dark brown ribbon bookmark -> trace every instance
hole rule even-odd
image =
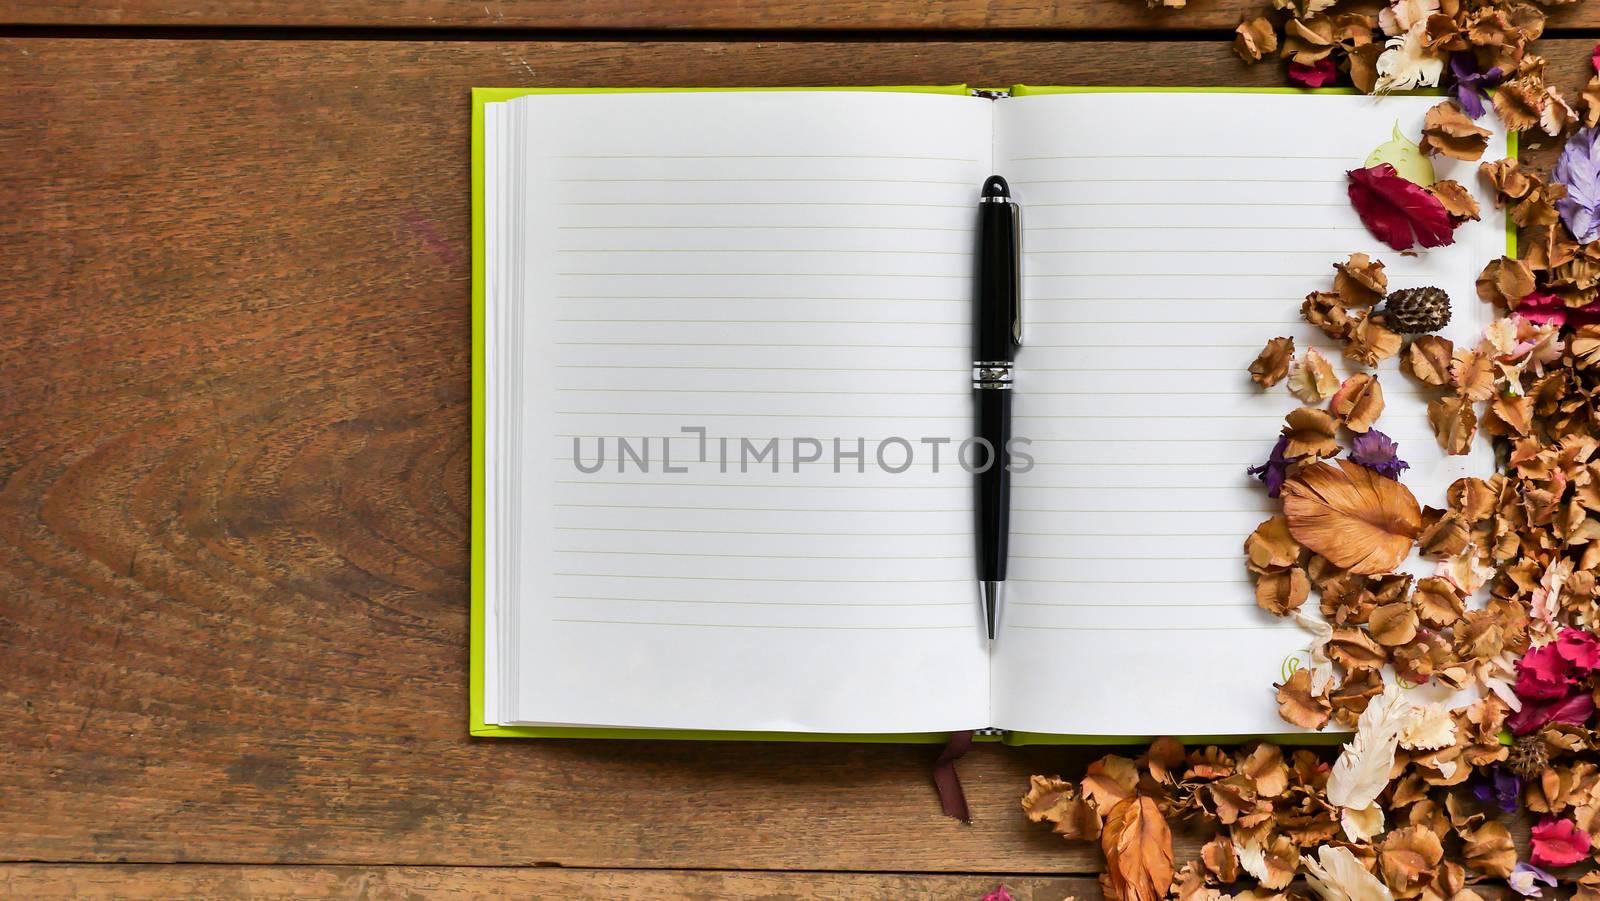
[[[971,824],[971,817],[961,782],[955,768],[955,762],[967,753],[971,746],[974,734],[972,730],[951,733],[935,764],[932,775],[943,813],[964,823]]]

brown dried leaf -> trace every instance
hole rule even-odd
[[[1202,846],[1200,858],[1210,880],[1224,884],[1230,884],[1237,880],[1240,872],[1232,843],[1226,836],[1218,835]]]
[[[1291,534],[1305,547],[1356,574],[1378,574],[1392,571],[1409,553],[1421,528],[1421,510],[1415,498],[1402,484],[1349,461],[1340,459],[1337,466],[1319,462],[1304,467],[1285,483],[1281,494]]]
[[[1434,628],[1447,628],[1459,621],[1465,610],[1464,598],[1449,580],[1436,576],[1431,576],[1418,581],[1413,596],[1421,620]]]
[[[1424,154],[1435,155],[1442,153],[1451,158],[1470,161],[1479,159],[1487,147],[1491,132],[1471,121],[1453,100],[1444,100],[1427,111],[1425,116],[1421,139],[1417,148]]]
[[[1458,182],[1448,179],[1440,179],[1426,189],[1442,202],[1454,225],[1458,226],[1467,221],[1479,221],[1480,211],[1477,201],[1469,191]]]
[[[1375,607],[1369,617],[1368,627],[1373,638],[1378,644],[1389,647],[1395,647],[1409,643],[1416,637],[1419,622],[1417,614],[1410,604],[1402,601]]]
[[[1516,847],[1506,826],[1499,822],[1489,821],[1474,830],[1461,832],[1465,843],[1463,850],[1463,858],[1466,865],[1482,875],[1506,879],[1513,873],[1517,860]]]
[[[1058,822],[1060,813],[1070,802],[1077,800],[1077,794],[1073,783],[1054,777],[1035,775],[1030,777],[1029,791],[1021,800],[1021,806],[1031,822]]]
[[[1368,367],[1375,367],[1383,360],[1393,356],[1401,349],[1403,341],[1400,335],[1387,327],[1382,314],[1366,311],[1350,317],[1344,355],[1349,359]]]
[[[1236,53],[1249,65],[1261,60],[1264,55],[1274,53],[1278,47],[1278,40],[1272,23],[1262,15],[1242,21],[1237,28],[1233,46]]]
[[[1463,455],[1469,453],[1477,425],[1477,418],[1470,400],[1455,394],[1434,400],[1428,407],[1428,418],[1440,445],[1450,455]]]
[[[1281,516],[1274,516],[1262,522],[1245,541],[1244,547],[1247,558],[1247,567],[1251,572],[1260,574],[1297,565],[1303,549],[1290,535],[1286,519]]]
[[[1360,433],[1367,432],[1380,416],[1384,408],[1383,392],[1376,376],[1368,373],[1356,373],[1348,378],[1333,396],[1329,405],[1330,412],[1339,417],[1350,431]]]
[[[1331,395],[1338,387],[1339,381],[1329,361],[1316,347],[1307,347],[1291,369],[1287,383],[1289,391],[1304,403],[1311,404],[1319,403]]]
[[[1477,350],[1465,348],[1456,348],[1450,366],[1450,384],[1455,388],[1457,393],[1471,401],[1484,401],[1493,396],[1495,372],[1492,359],[1487,355]]]
[[[1436,335],[1424,335],[1413,340],[1406,349],[1401,361],[1401,370],[1427,385],[1442,388],[1449,380],[1454,345],[1449,339]]]
[[[1109,896],[1124,901],[1161,901],[1166,895],[1174,876],[1171,832],[1155,800],[1144,795],[1125,800],[1110,811],[1102,833],[1101,844],[1107,866],[1105,877]]]
[[[1535,277],[1524,262],[1504,256],[1487,264],[1476,280],[1477,292],[1481,299],[1507,309],[1512,308],[1535,289]]]
[[[1384,298],[1389,290],[1383,262],[1372,260],[1366,253],[1352,253],[1345,262],[1335,264],[1334,290],[1345,307],[1372,307]]]
[[[1097,809],[1104,813],[1126,800],[1133,797],[1139,778],[1138,770],[1131,760],[1115,755],[1108,755],[1090,764],[1081,783],[1082,794],[1094,803]]]
[[[1323,410],[1302,406],[1286,415],[1286,424],[1281,433],[1289,438],[1285,453],[1289,457],[1302,456],[1326,457],[1336,455],[1340,448],[1335,438],[1338,424],[1333,415]]]
[[[1278,616],[1285,616],[1299,608],[1309,598],[1310,584],[1306,571],[1301,567],[1295,566],[1284,570],[1272,572],[1258,576],[1255,588],[1256,602],[1263,609]]]
[[[1312,681],[1312,670],[1302,668],[1296,670],[1286,682],[1276,686],[1280,717],[1289,723],[1308,729],[1321,729],[1328,722],[1332,708],[1326,693],[1314,696],[1311,691]]]
[[[1283,379],[1288,373],[1289,364],[1294,354],[1294,343],[1291,337],[1277,337],[1268,341],[1264,348],[1248,368],[1252,381],[1263,387],[1271,387]]]
[[[1380,873],[1387,886],[1399,897],[1411,897],[1419,893],[1422,886],[1432,879],[1443,856],[1443,847],[1437,834],[1423,826],[1409,826],[1391,831],[1383,841],[1379,855]]]
[[[1600,75],[1595,75],[1585,84],[1580,93],[1580,99],[1584,110],[1583,121],[1585,126],[1592,128],[1600,124]]]
[[[1327,650],[1330,659],[1351,671],[1378,671],[1387,661],[1387,656],[1383,650],[1369,634],[1358,627],[1333,629]]]
[[[1527,437],[1530,433],[1534,416],[1532,398],[1525,395],[1501,396],[1493,399],[1483,420],[1484,428],[1492,434],[1504,437]]]

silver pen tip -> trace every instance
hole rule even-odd
[[[994,640],[996,636],[999,612],[1003,599],[1005,581],[986,581],[979,582],[980,596],[984,613],[987,636],[990,641]]]

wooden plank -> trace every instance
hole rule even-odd
[[[502,897],[561,898],[570,901],[657,901],[669,898],[713,898],[727,901],[846,897],[855,901],[975,901],[1001,883],[999,877],[884,874],[846,874],[568,869],[560,868],[262,866],[213,865],[86,865],[0,864],[0,888],[6,897],[40,899],[117,899],[121,901],[166,901],[171,898],[334,899],[423,897],[437,899]],[[1003,882],[1016,901],[1062,901],[1067,898],[1101,898],[1094,878],[1004,877]]]
[[[810,0],[693,0],[671,3],[640,3],[622,0],[378,0],[275,2],[271,0],[5,0],[0,3],[0,24],[428,28],[853,30],[971,31],[988,29],[1174,31],[1232,30],[1243,19],[1269,10],[1267,0],[1192,0],[1185,9],[1150,8],[1139,0],[889,0],[830,0],[826,4]],[[1591,4],[1559,6],[1549,9],[1553,28],[1590,28],[1600,25],[1600,10]]]
[[[863,43],[591,43],[37,40],[0,40],[0,157],[9,163],[0,198],[0,436],[0,773],[0,857],[8,860],[612,866],[938,872],[1088,873],[1100,867],[1095,849],[1067,844],[1026,822],[1015,805],[1030,772],[1076,772],[1093,751],[980,747],[962,764],[977,821],[969,828],[939,816],[927,777],[935,749],[914,747],[469,740],[465,733],[468,416],[468,85],[503,84],[788,84],[959,82],[1266,84],[1276,72],[1241,67],[1223,45],[1023,42]],[[1590,44],[1547,42],[1555,78],[1576,84]]]

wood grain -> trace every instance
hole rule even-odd
[[[848,898],[852,901],[974,901],[1003,882],[1000,877],[880,874],[815,874],[470,867],[380,867],[184,865],[66,865],[0,864],[0,891],[10,898],[145,901],[250,897],[259,901],[278,899],[383,899],[561,898],[567,901],[657,901],[675,898],[719,899],[723,901],[789,901]],[[1087,898],[1098,894],[1095,879],[1004,876],[1003,883],[1017,901],[1061,901],[1070,897]]]
[[[810,0],[683,0],[671,3],[640,3],[627,0],[360,0],[328,4],[315,0],[3,0],[0,4],[0,24],[430,28],[609,29],[871,30],[963,31],[998,29],[1070,31],[1230,31],[1244,18],[1270,10],[1268,0],[1191,0],[1185,9],[1150,8],[1143,0],[954,0],[829,0],[825,4]],[[1590,28],[1600,25],[1600,7],[1589,5],[1556,6],[1549,10],[1551,28]]]
[[[1015,805],[1030,772],[1077,772],[1093,750],[979,748],[961,766],[977,821],[969,828],[939,816],[928,780],[933,747],[469,740],[465,733],[468,416],[468,86],[517,84],[1144,83],[1273,84],[1276,71],[1243,68],[1219,42],[1144,44],[1108,42],[657,43],[0,39],[0,286],[0,746],[0,860],[734,868],[950,873],[1093,873],[1099,852],[1066,844],[1026,822]],[[1546,42],[1556,77],[1577,83],[1590,43]]]

